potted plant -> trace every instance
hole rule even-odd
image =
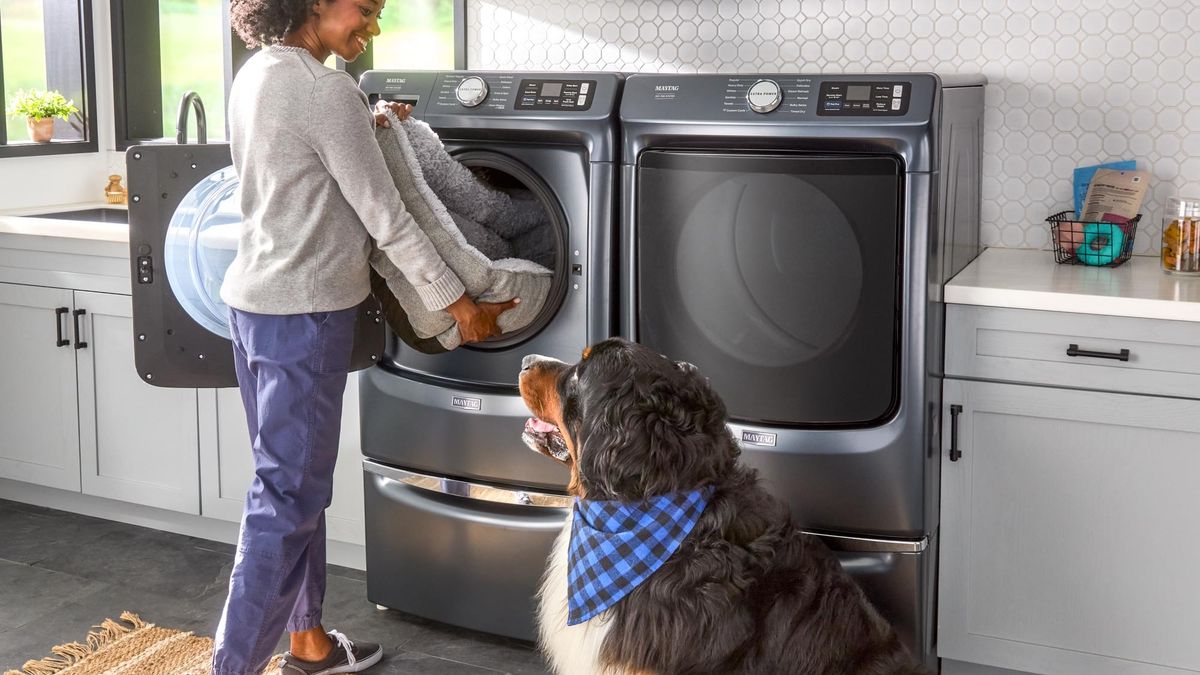
[[[54,117],[68,120],[72,114],[78,113],[78,109],[71,100],[67,100],[60,92],[31,90],[27,92],[21,91],[16,93],[10,103],[7,114],[16,117],[25,117],[27,126],[31,140],[38,143],[45,143],[50,141],[53,135]]]

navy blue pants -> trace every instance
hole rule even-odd
[[[339,311],[292,315],[262,315],[231,309],[230,321],[239,388],[247,416],[256,472],[246,498],[228,596],[214,640],[213,675],[257,675],[268,662],[283,631],[302,631],[320,626],[325,587],[325,510],[331,502],[333,474],[338,448],[343,399],[353,344],[355,314],[354,307]]]

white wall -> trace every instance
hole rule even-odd
[[[1136,158],[1155,175],[1136,249],[1140,254],[1157,251],[1162,203],[1172,194],[1200,195],[1200,49],[1193,48],[1200,30],[1200,4],[1192,0],[1146,0],[1138,5],[1119,0],[764,0],[749,2],[723,0],[468,0],[468,63],[479,69],[614,70],[629,72],[844,72],[929,70],[942,73],[981,72],[988,77],[982,239],[989,246],[1044,248],[1048,243],[1043,217],[1070,206],[1070,174],[1073,167],[1118,158]],[[114,149],[110,27],[108,2],[94,2],[99,154],[0,159],[0,208],[101,200],[108,173],[124,173],[124,155]]]
[[[761,0],[468,0],[468,65],[477,69],[602,70],[633,72],[801,72],[930,71],[941,73],[983,73],[988,79],[981,238],[987,246],[1043,248],[1049,242],[1045,216],[1071,207],[1071,169],[1111,159],[1136,158],[1155,175],[1134,250],[1142,254],[1158,251],[1162,203],[1172,194],[1200,195],[1200,3],[1195,0]]]
[[[125,175],[123,153],[116,152],[113,116],[113,98],[110,15],[108,2],[98,1],[93,6],[97,100],[92,107],[92,114],[98,115],[98,144],[102,151],[94,153],[32,157],[0,158],[0,209],[19,208],[44,205],[104,201],[103,191],[110,173]]]

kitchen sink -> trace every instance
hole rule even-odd
[[[128,223],[128,211],[124,209],[110,208],[92,208],[79,210],[34,214],[29,214],[30,217],[109,223]]]

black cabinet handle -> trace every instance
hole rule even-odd
[[[86,309],[76,309],[73,313],[73,320],[75,336],[76,340],[75,345],[76,350],[88,347],[88,342],[81,340],[82,334],[80,324],[80,317],[86,314]]]
[[[56,347],[61,347],[70,344],[70,341],[63,336],[63,316],[69,312],[69,307],[59,307],[55,309],[56,335]]]
[[[1130,353],[1130,349],[1122,349],[1118,352],[1103,352],[1084,350],[1080,350],[1077,344],[1070,344],[1065,354],[1070,357],[1086,357],[1119,360],[1125,362],[1129,361]]]
[[[951,423],[951,433],[949,455],[950,461],[955,462],[963,455],[958,446],[958,417],[961,413],[963,409],[962,405],[956,404],[950,405]]]

